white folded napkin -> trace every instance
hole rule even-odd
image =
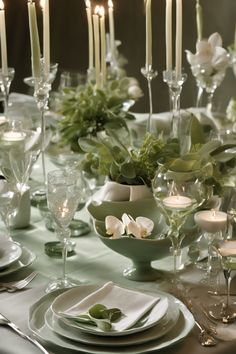
[[[119,321],[112,323],[112,327],[114,331],[123,331],[131,327],[161,299],[159,297],[155,297],[135,291],[122,288],[118,286],[111,282],[109,282],[74,305],[65,312],[64,311],[62,315],[75,316],[86,313],[92,306],[99,303],[104,305],[108,308],[118,308],[122,311],[123,315]]]

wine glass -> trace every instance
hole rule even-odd
[[[185,236],[183,232],[181,232],[181,228],[186,221],[187,217],[195,211],[204,201],[206,197],[206,188],[199,173],[189,172],[182,173],[178,172],[169,171],[165,166],[161,166],[157,171],[153,180],[152,183],[153,194],[158,206],[162,211],[166,219],[167,224],[169,224],[169,230],[167,234],[171,241],[172,245],[173,258],[174,262],[173,266],[174,278],[174,283],[178,283],[177,272],[178,266],[181,260],[181,245]]]
[[[0,132],[0,149],[1,167],[1,171],[6,180],[16,185],[21,194],[28,190],[28,180],[31,173],[32,167],[38,157],[40,152],[41,140],[41,132],[38,128],[36,131],[29,129],[25,129],[21,121],[11,120],[5,127],[5,129]]]
[[[4,97],[4,107],[5,115],[9,114],[8,113],[9,99],[9,93],[11,84],[15,74],[15,72],[14,68],[12,68],[8,67],[7,72],[8,73],[4,73],[3,70],[0,70],[0,87]]]
[[[228,323],[232,322],[236,320],[236,307],[235,303],[230,303],[230,296],[231,274],[232,270],[236,270],[236,240],[227,240],[219,243],[216,247],[220,257],[224,275],[226,286],[226,302],[222,303],[215,304],[210,306],[209,311],[209,315],[215,319],[219,320],[224,323]]]
[[[4,222],[6,230],[6,238],[10,240],[11,240],[11,233],[10,224],[11,218],[15,216],[17,212],[21,196],[20,197],[20,193],[13,184],[10,183],[3,179],[1,180],[0,181],[0,214],[3,222]]]
[[[67,255],[68,243],[70,236],[70,231],[69,226],[72,219],[76,211],[78,204],[79,197],[78,174],[73,171],[65,170],[56,170],[48,173],[47,188],[47,197],[48,207],[52,214],[56,227],[57,236],[63,246],[63,272],[62,277],[51,281],[46,288],[46,292],[50,292],[57,289],[67,288],[75,285],[73,281],[69,279],[66,273],[66,263]]]
[[[213,99],[215,91],[221,84],[225,76],[227,66],[224,67],[220,70],[215,70],[215,72],[211,72],[208,68],[207,69],[204,63],[202,65],[200,64],[192,66],[191,65],[191,70],[194,77],[195,77],[198,89],[198,91],[196,107],[200,107],[203,92],[205,91],[208,95],[207,100],[207,112],[212,113],[213,113]]]
[[[38,187],[38,190],[34,192],[34,198],[46,199],[46,184],[47,182],[46,177],[45,154],[45,146],[46,148],[45,139],[45,114],[48,109],[49,95],[51,90],[52,84],[56,77],[58,67],[57,63],[50,64],[50,69],[49,74],[46,75],[44,69],[44,61],[42,58],[41,63],[41,77],[37,78],[31,77],[25,78],[24,81],[27,85],[34,88],[34,95],[36,103],[41,115],[41,151],[42,165],[43,181],[43,185]]]

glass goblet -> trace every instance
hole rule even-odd
[[[17,212],[20,200],[20,193],[16,188],[15,186],[5,180],[0,180],[0,213],[2,220],[4,223],[6,230],[6,238],[10,240],[11,240],[11,233],[10,224],[11,218],[15,216]]]
[[[169,230],[167,235],[170,239],[172,244],[173,258],[174,262],[173,267],[174,277],[173,282],[178,283],[177,271],[181,256],[181,247],[185,234],[180,230],[186,221],[187,217],[195,211],[204,201],[206,197],[206,188],[202,180],[197,173],[189,172],[191,173],[182,173],[169,171],[165,167],[161,166],[157,171],[153,180],[152,183],[153,194],[158,206],[162,211],[166,218],[166,221],[169,226]]]
[[[34,163],[37,159],[39,155],[40,151],[41,139],[41,134],[39,130],[33,131],[35,130],[26,129],[22,128],[21,122],[15,121],[11,121],[0,134],[0,143],[1,171],[3,175],[8,181],[17,186],[18,190],[23,194],[28,188],[28,180],[31,173],[32,167]]]
[[[68,278],[66,271],[66,263],[67,257],[68,241],[70,237],[70,231],[69,226],[72,219],[76,211],[78,205],[79,195],[79,189],[77,180],[78,176],[75,172],[63,170],[56,170],[48,173],[47,193],[47,197],[48,207],[52,214],[56,227],[56,231],[58,239],[62,243],[63,247],[63,270],[62,277],[51,281],[46,288],[46,293],[57,289],[61,289],[70,287],[75,285],[73,281]]]
[[[220,257],[224,275],[226,286],[226,300],[223,304],[221,303],[210,306],[209,311],[209,315],[215,319],[219,320],[224,323],[228,323],[232,322],[236,320],[236,305],[230,301],[230,296],[231,274],[232,270],[236,270],[236,241],[230,240],[228,241],[224,241],[219,243],[216,248],[218,252]]]
[[[4,73],[1,69],[0,72],[0,87],[4,97],[4,107],[5,115],[9,114],[8,113],[9,101],[9,93],[11,84],[15,74],[15,72],[14,68],[12,68],[8,67],[7,73]]]
[[[197,100],[196,107],[200,107],[203,92],[205,91],[206,92],[208,96],[207,101],[207,110],[211,115],[213,112],[213,99],[215,91],[220,85],[222,82],[225,76],[227,66],[222,69],[214,72],[208,70],[204,65],[198,64],[199,65],[191,66],[191,70],[193,75],[196,79],[198,90]]]

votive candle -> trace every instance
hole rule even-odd
[[[198,212],[194,215],[194,219],[197,225],[201,227],[204,231],[211,233],[217,233],[215,232],[221,231],[225,229],[227,224],[227,213],[221,211],[211,210],[204,210]]]

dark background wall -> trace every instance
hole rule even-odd
[[[59,63],[59,71],[68,70],[86,72],[88,57],[87,23],[84,0],[50,0],[51,32],[51,61]],[[129,60],[126,68],[128,75],[136,77],[139,81],[145,94],[146,92],[146,82],[139,72],[145,61],[145,18],[143,0],[114,0],[116,38],[122,41],[120,52]],[[27,0],[5,0],[9,65],[14,67],[16,71],[15,79],[12,85],[12,91],[21,92],[27,92],[28,88],[23,82],[23,78],[31,74],[30,49],[27,6]],[[154,111],[163,111],[168,109],[168,93],[166,85],[162,81],[162,72],[165,68],[165,0],[153,0],[152,6],[153,10],[153,54],[154,66],[160,73],[153,83]],[[225,48],[233,42],[236,19],[236,0],[201,0],[204,19],[204,36],[208,37],[212,32],[218,32],[222,35]],[[194,51],[196,40],[195,7],[195,0],[183,0],[183,48]],[[232,70],[228,69],[227,75],[221,87],[217,90],[216,97],[217,103],[224,108],[231,97],[236,95],[236,78],[232,75]],[[189,66],[184,56],[183,66],[188,74],[188,79],[183,88],[182,107],[193,106],[196,98],[196,89],[194,80],[189,70]],[[147,111],[147,94],[135,106],[136,111]],[[36,2],[40,34],[42,40],[42,16],[38,0]],[[93,4],[102,4],[106,6],[107,0],[93,0]]]

